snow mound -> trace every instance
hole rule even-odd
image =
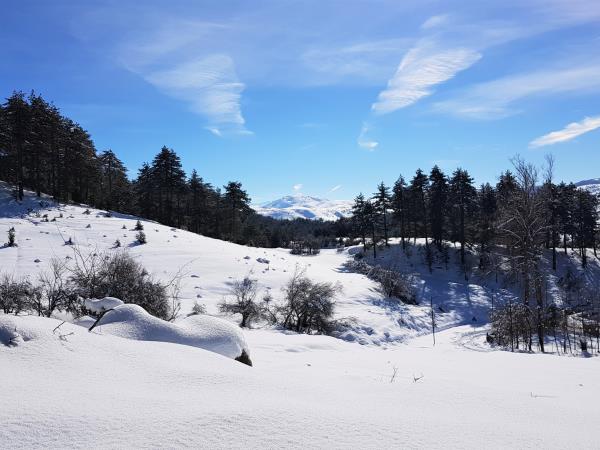
[[[107,312],[97,324],[96,329],[100,328],[101,332],[125,338],[134,340],[167,342],[201,348],[230,358],[239,360],[249,356],[249,350],[242,332],[237,326],[216,317],[196,315],[188,317],[176,323],[167,322],[151,315],[138,305],[128,304],[123,304]]]
[[[0,315],[0,344],[8,346],[17,346],[26,341],[27,341],[39,338],[39,333],[28,327],[23,327],[23,323],[14,316],[4,315]]]
[[[112,297],[106,297],[102,299],[86,299],[84,302],[85,308],[94,313],[99,314],[110,309],[113,309],[125,303],[119,299]]]

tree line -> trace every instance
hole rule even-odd
[[[15,198],[22,201],[25,189],[31,189],[39,196],[43,193],[51,195],[56,201],[84,203],[97,208],[138,215],[171,226],[182,228],[211,237],[229,240],[237,243],[265,247],[287,247],[300,240],[316,241],[319,246],[334,241],[336,236],[347,235],[346,225],[304,220],[280,221],[260,216],[250,208],[251,199],[239,181],[231,181],[221,188],[206,182],[194,169],[188,177],[183,168],[181,159],[173,149],[164,146],[151,161],[143,164],[133,179],[128,176],[128,170],[113,149],[97,150],[89,133],[73,120],[63,115],[57,107],[34,92],[27,95],[22,92],[14,92],[0,107],[0,178],[15,185]]]
[[[506,280],[518,286],[520,304],[497,307],[491,317],[496,341],[531,350],[534,341],[543,352],[548,334],[561,337],[565,350],[569,332],[556,332],[567,329],[574,320],[581,335],[596,336],[600,335],[600,300],[597,286],[587,285],[583,277],[572,272],[559,280],[560,294],[550,294],[547,289],[549,276],[557,271],[558,252],[577,256],[583,274],[587,268],[590,248],[596,258],[599,238],[598,215],[598,197],[570,183],[554,181],[554,160],[548,156],[543,171],[517,157],[512,160],[514,169],[501,173],[495,186],[488,183],[476,186],[468,172],[460,167],[448,176],[436,165],[428,174],[419,169],[409,181],[401,175],[391,188],[382,182],[370,197],[360,194],[355,198],[353,210],[353,231],[362,242],[365,252],[370,249],[376,259],[378,247],[386,248],[390,236],[398,236],[403,250],[411,240],[422,239],[424,260],[431,273],[435,262],[448,262],[448,243],[459,245],[458,262],[466,281],[474,264],[481,274],[502,274]]]

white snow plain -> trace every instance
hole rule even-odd
[[[436,267],[432,276],[418,264],[419,257],[402,262],[414,273],[420,299],[424,304],[433,295],[439,329],[433,347],[428,306],[405,306],[383,298],[372,281],[345,268],[349,253],[326,250],[316,257],[291,256],[285,249],[247,248],[143,220],[149,243],[136,246],[134,226],[137,218],[115,214],[108,218],[103,211],[77,206],[43,205],[29,195],[22,206],[0,198],[0,230],[16,227],[18,247],[0,249],[0,271],[36,278],[53,257],[72,258],[73,248],[63,243],[70,237],[81,251],[110,251],[116,238],[157,277],[168,281],[179,269],[185,273],[182,286],[183,307],[181,316],[174,324],[156,323],[130,305],[117,306],[128,318],[139,313],[141,323],[151,327],[150,337],[163,333],[161,341],[146,339],[144,327],[125,327],[117,314],[93,330],[57,319],[0,314],[0,448],[453,448],[600,448],[597,426],[600,421],[600,359],[505,352],[490,348],[485,342],[487,308],[492,295],[512,295],[473,276],[468,283],[459,274]],[[236,317],[187,316],[195,302],[205,304],[209,314],[218,315],[217,303],[227,295],[231,281],[249,274],[278,301],[280,290],[298,264],[318,281],[339,281],[345,289],[336,301],[336,318],[354,317],[356,325],[335,337],[300,335],[262,326],[240,333],[251,353],[253,368],[232,360],[228,349],[215,353],[195,344],[196,332],[224,319],[235,323]],[[257,258],[269,259],[269,264],[257,263]],[[49,223],[41,220],[48,213]]]

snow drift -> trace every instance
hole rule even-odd
[[[252,365],[249,356],[250,352],[242,332],[237,326],[219,318],[203,315],[190,316],[175,323],[164,321],[149,314],[141,306],[130,304],[122,304],[106,312],[97,323],[94,330],[128,339],[147,341],[157,341],[191,346],[200,348]]]

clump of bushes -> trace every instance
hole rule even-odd
[[[32,285],[28,279],[24,278],[17,278],[10,274],[2,274],[0,277],[0,309],[6,314],[12,313],[17,314],[23,311],[30,309],[38,292],[36,288]]]
[[[240,327],[249,327],[254,322],[265,318],[269,323],[286,329],[302,333],[330,333],[339,328],[340,323],[333,320],[334,309],[335,305],[334,298],[341,291],[341,287],[338,283],[316,282],[309,279],[303,270],[297,269],[283,289],[283,301],[279,303],[275,302],[270,292],[264,294],[261,301],[257,300],[260,290],[256,279],[252,279],[249,275],[232,283],[230,291],[233,298],[219,303],[220,312],[241,315]]]
[[[86,314],[95,315],[84,308],[83,299],[92,298],[117,297],[127,303],[138,304],[149,313],[164,320],[174,320],[179,310],[179,276],[174,277],[170,282],[166,283],[153,279],[143,266],[126,251],[104,254],[92,253],[84,256],[75,248],[75,257],[69,266],[64,260],[55,259],[51,261],[49,270],[41,274],[36,286],[27,279],[18,279],[8,274],[0,275],[0,307],[3,312],[17,314],[27,311],[50,317],[54,311],[67,311],[76,317]]]
[[[93,298],[116,297],[127,303],[132,303],[141,306],[149,313],[159,318],[167,320],[172,318],[172,309],[169,301],[168,290],[169,286],[153,279],[142,265],[126,251],[121,251],[106,255],[93,253],[87,256],[77,255],[75,266],[72,270],[70,280],[79,296],[83,298]]]
[[[296,270],[284,288],[284,303],[278,309],[281,320],[281,324],[284,328],[305,333],[330,333],[334,328],[333,316],[334,312],[334,298],[341,291],[341,287],[338,283],[320,282],[315,282],[309,279],[303,270]]]
[[[316,240],[305,240],[301,241],[296,241],[291,243],[291,248],[290,253],[294,255],[316,255],[320,253],[320,243]]]
[[[363,274],[372,280],[378,283],[379,289],[383,295],[389,298],[395,298],[407,304],[418,304],[412,276],[394,269],[386,269],[380,266],[372,266],[361,260],[355,260],[347,263],[346,266],[351,271]]]
[[[195,302],[192,308],[192,312],[188,314],[188,316],[199,315],[207,314],[206,306],[197,302]]]

